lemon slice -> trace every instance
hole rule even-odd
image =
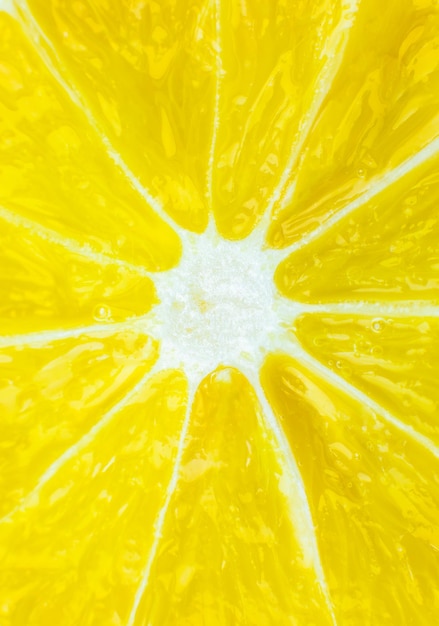
[[[0,623],[9,626],[309,625],[320,626],[435,624],[439,617],[439,395],[436,378],[439,344],[439,217],[439,7],[436,0],[272,0],[74,0],[1,0],[0,13]]]

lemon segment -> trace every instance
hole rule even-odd
[[[104,149],[95,130],[89,124],[82,112],[71,102],[55,79],[43,65],[14,20],[0,11],[0,205],[80,243],[89,245],[95,251],[154,270],[162,270],[173,266],[178,260],[181,251],[178,237],[173,230],[158,217],[118,170]]]
[[[129,169],[158,203],[182,225],[189,230],[203,231],[207,223],[206,180],[210,138],[212,134],[212,107],[215,83],[212,71],[215,65],[215,54],[212,42],[214,23],[212,3],[199,0],[167,0],[163,2],[83,2],[31,0],[28,5],[54,46],[71,84],[90,111],[99,128]],[[33,19],[23,10],[23,20],[28,23]]]
[[[38,225],[17,219],[15,215],[0,208],[0,320],[3,334],[7,335],[94,325],[118,322],[146,314],[157,300],[153,283],[148,277],[142,276],[128,267],[114,263],[102,264],[100,257],[89,248],[70,251],[66,242],[55,233],[42,229]]]

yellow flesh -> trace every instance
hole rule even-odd
[[[438,320],[439,256],[439,5],[433,0],[272,0],[78,0],[17,0],[10,13],[0,12],[0,620],[1,626],[161,626],[224,625],[291,626],[429,625],[439,620],[439,324]],[[205,270],[201,293],[197,292],[197,263],[213,263],[199,252],[215,249],[218,235],[237,242],[233,250],[249,280],[233,283],[255,291],[255,261],[261,260],[261,283],[278,325],[253,333],[254,344],[235,359],[208,354],[215,371],[189,370],[198,350],[178,356],[178,348],[208,335],[189,326],[194,319],[217,324]],[[190,267],[195,318],[176,295],[182,267]],[[186,342],[163,337],[162,311],[173,311]],[[241,295],[230,301],[219,288],[227,318]],[[215,340],[225,346],[220,333],[233,328],[232,319],[224,319]],[[202,233],[196,238],[211,245],[197,248],[186,232]],[[264,284],[271,267],[274,298]],[[162,346],[172,346],[174,363]],[[209,335],[203,350],[216,345]]]

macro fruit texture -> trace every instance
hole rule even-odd
[[[312,626],[430,626],[439,620],[439,307],[439,3],[434,0],[0,0],[0,626],[193,626],[197,625]]]

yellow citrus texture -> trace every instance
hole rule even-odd
[[[429,626],[439,623],[439,6],[438,0],[0,0],[0,626]]]

